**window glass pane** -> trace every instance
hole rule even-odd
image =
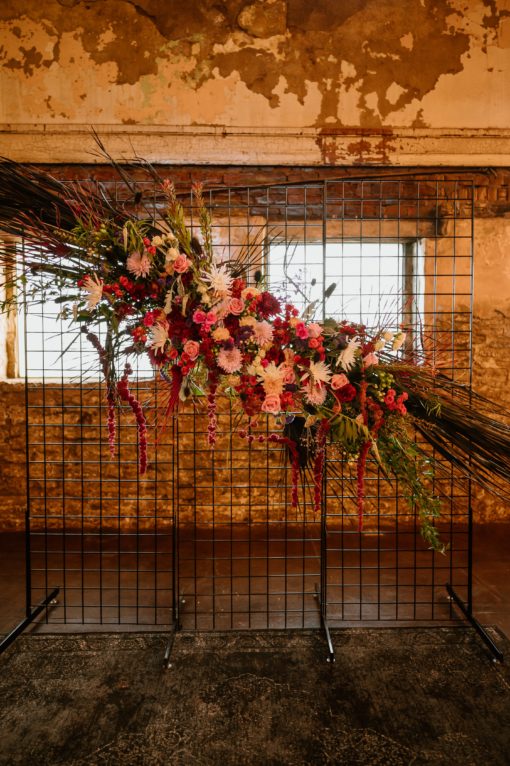
[[[354,321],[362,321],[368,324],[377,323],[378,319],[391,313],[398,317],[402,310],[402,295],[404,287],[404,244],[397,242],[329,242],[324,246],[318,243],[298,243],[289,247],[282,243],[275,243],[269,248],[268,267],[269,288],[302,310],[311,303],[316,302],[314,318],[321,319],[326,317],[343,318]],[[324,300],[324,292],[330,295]]]
[[[88,367],[96,368],[96,361],[86,348],[88,344],[80,330],[80,326],[72,317],[72,300],[62,301],[69,289],[62,290],[57,276],[35,271],[28,279],[25,289],[26,293],[26,307],[24,319],[24,332],[19,332],[19,367],[20,375],[35,378],[79,378]],[[35,261],[44,259],[44,252],[26,248],[20,252],[20,260],[24,257]],[[65,262],[63,258],[59,266],[65,267]]]

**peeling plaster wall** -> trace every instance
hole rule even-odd
[[[344,0],[340,3],[329,0],[191,0],[179,4],[156,0],[3,0],[0,9],[0,122],[13,125],[27,123],[56,124],[274,126],[330,128],[354,127],[376,130],[383,128],[508,127],[510,122],[508,87],[510,71],[510,0]]]

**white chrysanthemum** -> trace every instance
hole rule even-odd
[[[355,362],[357,352],[361,345],[360,340],[355,338],[352,338],[347,341],[347,347],[343,350],[339,356],[338,361],[338,365],[344,369],[345,371],[349,371],[353,366]]]
[[[311,378],[314,384],[328,383],[331,378],[331,371],[329,365],[322,361],[317,362],[311,362],[310,365],[309,370]]]
[[[202,276],[204,280],[216,295],[224,298],[230,295],[233,278],[229,273],[225,265],[219,266],[212,265],[209,272],[202,272]]]
[[[304,391],[306,401],[312,405],[319,406],[323,404],[326,398],[327,393],[327,389],[323,386],[313,385],[309,383],[303,387],[303,393]]]
[[[286,370],[276,366],[276,365],[273,361],[264,368],[262,367],[258,378],[261,380],[264,390],[267,395],[279,395],[283,392],[284,380]]]
[[[95,308],[101,299],[103,292],[103,280],[99,279],[95,273],[93,276],[87,276],[84,281],[83,288],[88,293],[87,304],[87,309],[91,310]]]
[[[155,350],[163,351],[165,346],[169,339],[167,326],[161,323],[157,323],[151,328],[151,332],[152,338],[150,345]]]

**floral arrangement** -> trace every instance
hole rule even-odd
[[[363,523],[363,478],[370,449],[382,465],[377,443],[402,435],[409,395],[399,382],[394,354],[405,344],[406,332],[383,329],[370,334],[363,325],[331,321],[323,323],[304,320],[295,306],[279,300],[263,287],[262,275],[258,272],[254,285],[236,274],[236,263],[222,262],[213,249],[209,217],[198,185],[193,189],[201,218],[201,241],[193,237],[185,222],[185,214],[170,183],[161,185],[167,197],[167,215],[157,233],[149,232],[147,222],[130,219],[121,228],[113,222],[81,217],[66,238],[69,246],[97,254],[97,267],[83,274],[76,283],[82,294],[73,306],[76,320],[82,322],[100,356],[108,386],[109,440],[112,453],[115,445],[115,406],[119,399],[131,407],[138,423],[141,474],[147,469],[147,428],[142,408],[129,391],[129,366],[119,381],[114,380],[115,361],[88,328],[99,319],[106,321],[109,337],[118,340],[122,332],[132,339],[131,351],[148,355],[153,366],[170,385],[169,412],[192,391],[207,393],[208,443],[213,448],[216,441],[216,397],[219,390],[238,399],[247,420],[239,435],[251,441],[250,426],[262,414],[285,415],[289,425],[296,417],[304,419],[304,427],[314,439],[313,466],[315,509],[320,505],[326,434],[357,461],[359,526]],[[302,440],[275,433],[271,437],[287,447],[293,467],[292,503],[296,503]],[[434,500],[430,497],[423,522],[436,513]],[[429,527],[426,534],[431,541],[435,530]]]
[[[160,221],[131,213],[83,187],[69,187],[42,173],[6,162],[0,165],[0,226],[45,248],[45,262],[27,259],[21,279],[28,279],[32,268],[54,275],[59,300],[72,306],[72,315],[98,353],[107,386],[109,448],[114,451],[117,406],[129,406],[138,425],[140,473],[146,472],[148,463],[147,428],[143,407],[130,390],[130,354],[145,354],[169,388],[167,414],[177,410],[180,400],[199,394],[207,398],[208,444],[214,449],[217,425],[216,404],[219,392],[237,399],[245,417],[238,434],[250,442],[253,423],[266,414],[283,416],[286,426],[268,437],[283,446],[291,462],[293,478],[292,503],[297,503],[298,476],[304,465],[312,465],[315,506],[319,508],[327,439],[336,443],[356,466],[359,525],[363,525],[364,477],[370,452],[386,476],[399,479],[401,490],[419,513],[425,542],[440,551],[443,547],[434,523],[441,505],[430,489],[433,464],[430,451],[419,446],[414,435],[417,429],[438,452],[470,475],[496,488],[510,476],[509,428],[475,409],[488,403],[422,364],[406,358],[406,328],[382,327],[374,330],[348,321],[309,321],[291,303],[283,303],[266,289],[262,272],[251,273],[242,260],[223,261],[213,246],[210,217],[198,185],[193,189],[199,216],[199,231],[192,231],[172,184],[155,178],[167,207]],[[13,252],[6,247],[0,255],[7,272],[13,274]],[[124,358],[122,374],[116,372]],[[106,327],[102,336],[96,327]]]

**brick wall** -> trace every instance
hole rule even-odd
[[[137,431],[129,412],[122,412],[117,420],[116,453],[113,459],[109,452],[104,393],[99,386],[48,385],[30,384],[26,399],[23,385],[0,383],[0,393],[6,406],[1,415],[5,439],[3,449],[3,502],[0,529],[20,529],[24,528],[27,491],[30,496],[31,529],[104,530],[141,531],[169,529],[175,511],[182,524],[194,523],[200,526],[246,523],[319,521],[314,506],[314,490],[311,470],[300,479],[298,507],[291,508],[292,470],[281,446],[268,440],[269,435],[282,433],[282,423],[271,417],[261,417],[251,444],[235,432],[240,410],[225,397],[218,398],[218,438],[213,452],[207,444],[207,415],[201,403],[181,405],[177,421],[164,422],[162,405],[158,410],[154,403],[155,385],[142,380],[136,396],[147,404],[145,410],[149,423],[149,463],[147,473],[140,478],[137,468]],[[328,472],[328,507],[334,525],[341,517],[343,528],[357,527],[356,465],[342,462],[340,452],[330,446],[330,468]],[[411,519],[404,502],[396,500],[396,487],[379,476],[375,465],[368,465],[366,487],[365,530],[393,525],[396,512],[402,522]],[[25,433],[25,406],[28,404],[28,428]],[[28,434],[28,462],[24,435]],[[159,390],[160,406],[165,394]]]

